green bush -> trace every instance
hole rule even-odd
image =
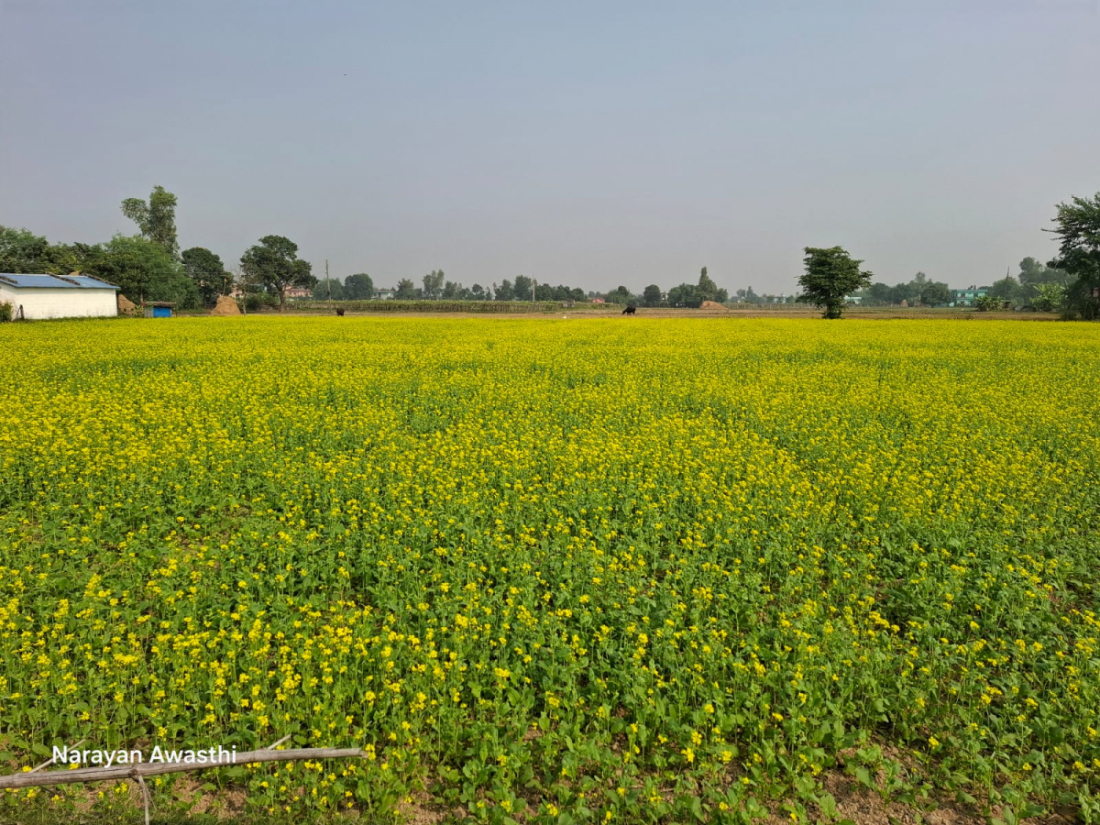
[[[1043,311],[1052,311],[1056,310],[1063,305],[1065,298],[1065,288],[1062,284],[1052,283],[1044,283],[1037,286],[1037,295],[1032,302],[1036,309]]]
[[[12,321],[14,312],[13,304],[6,302],[0,302],[0,322]]]
[[[257,312],[263,309],[276,309],[279,305],[278,297],[267,293],[248,293],[244,299],[244,307],[247,312]]]
[[[978,310],[983,312],[997,310],[1001,303],[995,297],[988,295],[980,295],[975,301],[975,306]]]

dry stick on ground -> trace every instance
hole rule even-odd
[[[151,797],[143,777],[138,774],[137,779],[142,792],[144,805],[144,817],[145,825],[150,825],[151,817]]]
[[[0,777],[0,789],[38,787],[87,782],[133,779],[179,772],[188,772],[256,763],[364,757],[364,750],[357,748],[309,748],[278,751],[268,748],[260,750],[237,753],[235,761],[209,762],[194,762],[138,763],[129,765],[49,771],[42,773],[25,772]]]
[[[94,768],[51,771],[36,775],[37,771],[53,763],[54,757],[28,772],[20,773],[0,778],[0,789],[58,785],[111,780],[136,779],[143,794],[145,825],[150,825],[151,797],[143,777],[179,772],[192,771],[242,764],[312,759],[361,757],[366,754],[360,749],[312,748],[281,751],[273,750],[292,737],[288,735],[264,749],[236,754],[236,761],[195,763],[182,762],[160,763],[145,763],[107,768]],[[72,747],[77,747],[86,740],[82,740]]]

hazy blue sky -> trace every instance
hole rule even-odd
[[[704,263],[720,286],[790,293],[801,270],[802,247],[841,244],[889,284],[921,271],[956,286],[993,281],[1027,254],[1048,260],[1056,247],[1045,232],[1057,201],[1100,191],[1100,4],[1092,0],[837,2],[348,2],[0,0],[0,224],[25,226],[54,240],[96,242],[136,228],[120,215],[119,202],[161,184],[177,195],[181,246],[208,246],[230,265],[263,234],[286,234],[321,274],[326,256],[335,277],[366,270],[383,286],[442,267],[450,280],[486,284],[519,274],[594,289],[694,281]]]

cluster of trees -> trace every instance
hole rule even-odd
[[[286,292],[290,287],[314,288],[317,280],[312,274],[310,263],[296,257],[298,246],[283,236],[266,236],[242,255],[240,268],[241,274],[240,284],[246,293],[264,292],[277,297],[280,311],[285,308]]]
[[[723,304],[729,299],[727,290],[717,287],[716,283],[708,275],[707,266],[701,269],[698,284],[681,283],[668,291],[667,305],[673,307],[698,307],[705,302],[709,301]]]
[[[694,284],[684,282],[670,289],[666,295],[658,284],[650,284],[640,293],[635,293],[622,285],[606,293],[590,292],[586,296],[590,299],[599,298],[611,303],[650,307],[683,307],[696,308],[706,301],[725,303],[730,299],[727,289],[718,287],[714,281],[709,277],[707,267],[701,269],[698,282]]]
[[[1052,265],[1044,265],[1034,258],[1028,257],[1020,262],[1018,275],[1008,274],[991,285],[979,287],[987,294],[985,304],[1000,307],[1006,302],[1016,305],[1029,305],[1041,309],[1056,308],[1060,303],[1066,286],[1071,279],[1068,273]],[[903,305],[944,306],[953,302],[953,292],[946,283],[929,280],[925,273],[919,271],[911,281],[891,286],[877,281],[858,292],[864,305],[873,306]]]
[[[986,289],[985,306],[995,306],[1006,302],[1030,304],[1040,309],[1072,308],[1088,317],[1100,317],[1100,192],[1092,199],[1074,197],[1069,204],[1059,204],[1054,232],[1061,240],[1060,257],[1045,265],[1030,256],[1021,261],[1018,276],[1007,275]],[[861,264],[841,248],[805,248],[805,272],[800,281],[802,294],[788,298],[773,295],[759,296],[750,288],[736,291],[737,300],[750,303],[809,302],[824,309],[826,318],[840,317],[846,297],[859,294],[868,303],[940,306],[952,303],[952,291],[946,283],[931,280],[921,271],[911,281],[891,286],[874,282],[872,273],[859,269]],[[657,284],[648,285],[639,295],[622,285],[607,293],[585,293],[579,288],[541,284],[523,275],[484,288],[478,283],[467,289],[460,283],[447,281],[442,270],[432,270],[418,288],[410,278],[399,281],[394,297],[405,300],[425,299],[514,301],[518,300],[563,301],[599,297],[610,302],[645,306],[698,307],[705,301],[728,302],[728,292],[718,287],[703,266],[697,284],[681,283],[665,295]],[[352,275],[341,285],[334,281],[324,285],[324,298],[336,286],[334,297],[365,298],[373,293],[373,284],[368,274]],[[323,297],[319,288],[314,296]]]
[[[96,244],[53,244],[30,231],[0,226],[0,272],[65,274],[76,271],[118,285],[124,295],[136,301],[171,301],[181,308],[209,306],[238,287],[245,293],[246,304],[254,308],[266,302],[284,308],[289,288],[311,289],[314,300],[372,300],[379,294],[368,273],[354,273],[343,280],[314,277],[310,263],[297,257],[298,246],[284,236],[267,235],[244,253],[234,273],[229,271],[219,256],[203,246],[180,250],[176,225],[177,196],[157,185],[148,200],[129,198],[120,205],[124,215],[135,223],[139,232],[132,236],[118,234],[108,242]],[[724,303],[730,299],[727,290],[718,287],[703,266],[697,283],[681,283],[666,294],[654,283],[638,295],[622,285],[606,293],[585,292],[578,287],[540,283],[525,275],[484,286],[476,283],[469,287],[447,279],[442,269],[424,275],[419,286],[409,277],[399,280],[391,296],[398,300],[513,301],[583,301],[598,297],[613,303],[647,306],[698,307],[705,301]],[[738,291],[739,300],[763,302],[751,289]]]
[[[26,229],[0,227],[0,271],[19,273],[49,273],[62,275],[77,271],[120,286],[123,293],[134,300],[167,300],[185,306],[197,304],[202,293],[196,282],[190,277],[179,252],[175,224],[176,197],[158,185],[147,202],[139,199],[128,199],[122,203],[122,212],[137,224],[140,233],[133,236],[117,234],[108,242],[94,244],[76,243],[54,243]],[[194,258],[193,249],[185,253],[197,267],[204,263]]]
[[[1073,197],[1071,201],[1057,205],[1056,228],[1049,230],[1060,239],[1059,256],[1045,265],[1030,257],[1021,260],[1019,276],[1008,275],[987,288],[977,304],[979,309],[993,309],[1005,302],[1025,301],[1039,309],[1058,309],[1092,320],[1100,318],[1100,192],[1091,198]],[[884,300],[899,296],[906,301],[911,293],[922,303],[936,305],[945,296],[951,298],[946,285],[931,282],[920,272],[910,284],[893,287],[872,283],[873,273],[859,269],[862,261],[852,259],[845,250],[838,246],[830,248],[805,248],[805,270],[799,281],[803,289],[799,299],[824,309],[824,318],[841,318],[847,297],[861,292],[871,297],[878,295]]]
[[[1028,256],[1019,263],[1019,273],[1015,276],[1008,274],[1002,279],[995,282],[986,290],[987,296],[998,302],[1005,302],[1035,306],[1040,309],[1055,309],[1062,301],[1066,287],[1072,279],[1068,273],[1053,264],[1045,265],[1034,258]]]
[[[799,302],[796,295],[791,295],[768,293],[762,295],[758,295],[751,286],[745,289],[738,289],[734,294],[734,298],[737,303],[745,303],[755,305],[786,304],[791,304]]]
[[[1059,257],[1049,263],[1048,267],[1066,272],[1072,279],[1065,287],[1063,306],[1089,320],[1100,319],[1100,191],[1092,198],[1073,197],[1070,203],[1059,204],[1054,222],[1057,226],[1051,232],[1058,236],[1060,242]]]
[[[684,283],[674,288],[666,295],[657,284],[650,284],[640,295],[623,286],[607,292],[586,292],[578,287],[540,283],[529,277],[522,275],[486,286],[474,283],[470,288],[459,282],[446,280],[443,270],[435,270],[424,276],[419,287],[409,278],[399,280],[391,297],[400,300],[500,301],[581,302],[598,298],[611,303],[651,307],[669,306],[680,307],[697,307],[707,300],[723,303],[728,300],[728,292],[715,284],[703,267],[697,284]],[[318,300],[364,300],[378,294],[370,275],[361,273],[347,277],[343,283],[335,279],[319,280],[313,291],[313,297]]]
[[[930,281],[923,272],[918,272],[912,281],[891,286],[871,282],[872,274],[858,269],[862,262],[854,260],[840,246],[829,249],[807,248],[805,262],[806,272],[800,280],[805,292],[799,298],[824,308],[826,318],[840,318],[847,298],[852,295],[861,295],[867,305],[907,305],[942,306],[953,302],[953,293],[946,283]],[[1067,273],[1053,265],[1045,266],[1030,257],[1021,262],[1021,274],[1017,278],[1009,275],[988,287],[981,288],[985,293],[975,300],[975,307],[980,310],[999,309],[1006,302],[1017,303],[1024,301],[1038,309],[1049,310],[1060,308],[1064,297]]]
[[[1035,258],[1027,257],[1020,262],[1018,275],[1008,275],[989,286],[980,287],[988,299],[985,304],[998,307],[1007,302],[1017,305],[1027,305],[1042,309],[1057,308],[1061,301],[1066,285],[1072,280],[1067,272],[1052,265],[1044,265]],[[854,294],[861,296],[863,305],[872,306],[904,305],[945,306],[953,302],[953,292],[945,282],[930,281],[925,273],[919,271],[911,281],[891,286],[878,281]]]
[[[319,278],[312,291],[312,297],[317,300],[372,300],[375,296],[375,289],[372,278],[367,273],[358,273],[348,276],[342,281],[332,278]]]
[[[94,244],[54,244],[29,230],[0,226],[0,271],[15,273],[46,273],[62,275],[77,271],[120,286],[123,293],[134,300],[166,300],[186,307],[198,302],[199,291],[184,271],[181,261],[158,244],[140,236],[115,235],[109,242]]]
[[[986,297],[992,305],[1007,302],[1030,305],[1041,310],[1062,310],[1092,320],[1100,318],[1100,192],[1091,198],[1073,197],[1069,203],[1058,204],[1054,222],[1057,228],[1046,230],[1060,238],[1059,256],[1045,264],[1030,256],[1021,260],[1017,276],[1008,274],[988,288]]]
[[[946,305],[952,301],[952,291],[947,283],[929,280],[925,273],[919,271],[911,281],[892,286],[879,282],[874,283],[854,294],[858,294],[865,305],[902,305],[913,306],[917,305],[934,306]]]
[[[513,281],[505,279],[500,283],[486,286],[476,283],[468,287],[459,282],[447,280],[443,270],[434,270],[422,278],[420,287],[410,278],[400,279],[393,291],[393,298],[399,300],[498,301],[584,301],[586,296],[582,289],[562,285],[537,284],[532,278],[521,275]],[[359,273],[349,276],[342,282],[336,279],[320,279],[312,291],[313,298],[319,300],[369,300],[378,296],[378,292],[370,275]]]
[[[243,254],[235,275],[229,272],[218,255],[203,247],[179,250],[175,217],[177,196],[156,185],[148,201],[131,197],[121,204],[123,214],[134,222],[140,232],[131,236],[117,234],[108,242],[93,244],[54,244],[28,230],[0,226],[0,272],[65,274],[76,271],[116,284],[131,301],[170,300],[183,308],[212,304],[236,286],[252,296],[266,296],[283,308],[290,287],[312,289],[315,299],[364,300],[376,297],[374,282],[367,273],[352,274],[344,280],[316,280],[309,263],[297,257],[298,246],[283,236],[267,235]],[[1023,303],[1042,309],[1067,309],[1089,318],[1100,317],[1100,193],[1090,199],[1077,197],[1058,206],[1053,232],[1060,240],[1060,256],[1045,265],[1030,256],[1020,262],[1018,275],[1009,274],[986,289],[986,304]],[[425,274],[419,287],[409,278],[399,280],[393,298],[404,300],[580,301],[596,297],[615,303],[646,306],[697,307],[706,301],[727,303],[728,291],[718,287],[703,266],[697,283],[681,283],[665,293],[654,283],[637,295],[623,285],[607,293],[585,293],[580,288],[539,283],[523,275],[484,287],[477,283],[470,287],[446,279],[442,269]],[[858,294],[869,304],[945,305],[953,299],[947,283],[931,281],[920,271],[911,281],[890,286],[878,282],[841,248],[805,248],[805,272],[800,279],[803,294],[789,298],[756,295],[751,288],[736,291],[737,300],[752,303],[800,301],[824,308],[826,318],[840,317],[846,297]]]
[[[287,287],[314,285],[310,264],[297,258],[297,245],[280,236],[266,236],[242,256],[237,277],[228,272],[219,256],[204,247],[193,247],[180,252],[175,219],[177,197],[160,186],[155,187],[148,201],[135,198],[126,199],[121,206],[123,214],[137,224],[138,235],[116,234],[110,241],[96,244],[55,244],[29,230],[0,226],[0,271],[15,273],[46,273],[62,275],[77,271],[119,286],[123,295],[135,301],[172,301],[182,309],[213,304],[219,295],[229,294],[236,284],[249,292],[266,292],[277,297],[283,306]]]

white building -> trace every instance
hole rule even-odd
[[[0,303],[12,304],[14,318],[31,320],[78,317],[118,316],[117,286],[77,273],[66,276],[43,274],[12,274],[0,273]]]

